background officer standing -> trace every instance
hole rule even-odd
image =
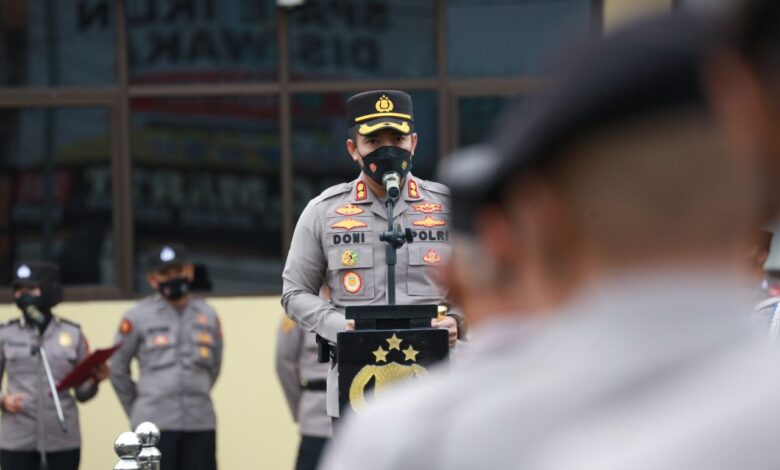
[[[133,428],[144,421],[153,421],[161,430],[161,439],[158,447],[163,455],[162,470],[216,470],[216,419],[210,393],[220,371],[223,345],[221,328],[215,310],[204,301],[189,294],[189,286],[194,276],[194,269],[181,245],[169,244],[151,253],[148,262],[148,283],[159,292],[142,300],[124,315],[116,340],[123,343],[112,358],[111,381],[130,420]],[[137,383],[131,379],[130,364],[133,358],[138,358],[140,376]]]
[[[317,345],[314,334],[297,325],[289,317],[284,317],[277,334],[276,353],[276,371],[293,418],[298,424],[301,437],[295,470],[316,470],[323,449],[331,435],[331,421],[326,412],[326,381],[328,364],[318,362]]]
[[[450,252],[449,190],[442,184],[416,179],[410,171],[418,137],[413,131],[413,113],[411,97],[405,92],[379,89],[358,94],[348,99],[349,138],[346,142],[347,151],[363,172],[357,179],[327,189],[306,206],[296,226],[283,275],[283,305],[285,312],[301,326],[335,343],[337,333],[348,328],[343,309],[348,306],[387,304],[385,244],[379,240],[379,234],[386,229],[385,189],[382,179],[387,172],[395,171],[402,177],[401,193],[394,209],[395,220],[404,228],[412,229],[414,241],[399,248],[396,269],[396,298],[398,304],[445,304],[447,292],[436,276],[435,269],[448,260]],[[328,374],[327,411],[330,416],[338,417],[337,369],[333,367]],[[458,337],[458,325],[455,317],[434,320],[433,325],[449,329],[451,347]],[[318,296],[324,278],[332,297],[332,305]]]
[[[74,389],[75,394],[65,391],[59,393],[66,431],[61,428],[41,358],[40,349],[45,349],[54,382],[59,384],[89,352],[88,341],[77,324],[53,316],[51,309],[63,299],[58,265],[45,262],[29,262],[17,265],[12,283],[14,300],[22,312],[22,317],[0,325],[0,376],[6,370],[6,388],[0,401],[2,416],[0,423],[0,467],[4,470],[27,470],[47,468],[51,470],[78,470],[80,459],[80,429],[76,400],[84,402],[96,396],[99,381],[109,376],[105,364],[96,370],[93,377]]]

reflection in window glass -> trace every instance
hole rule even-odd
[[[293,186],[295,210],[294,216],[296,220],[309,201],[327,188],[336,184],[351,181],[359,176],[360,172],[359,168],[346,150],[346,141],[348,137],[346,101],[353,93],[346,94],[301,94],[293,97],[293,118],[292,143],[294,182]],[[438,154],[437,139],[436,94],[433,92],[412,92],[415,131],[418,135],[418,144],[413,158],[412,173],[418,178],[433,179]]]
[[[155,246],[173,241],[185,243],[194,262],[206,265],[215,291],[220,293],[241,292],[280,291],[282,267],[280,161],[278,115],[278,100],[274,97],[222,97],[218,98],[136,99],[131,102],[133,172],[132,177],[136,259],[136,288],[146,292],[144,255]]]
[[[429,78],[435,74],[435,9],[433,0],[307,0],[304,5],[291,11],[290,18],[290,38],[292,78],[296,80],[309,80],[327,78]]]
[[[458,99],[458,146],[466,146],[483,142],[490,137],[497,118],[505,107],[513,99],[503,96],[481,96],[477,97],[462,97]]]
[[[276,80],[276,6],[274,0],[229,1],[207,0],[164,1],[150,0],[135,0],[127,2],[128,12],[128,56],[130,81],[135,84],[158,83],[194,83],[254,81]]]
[[[116,80],[115,63],[115,17],[113,0],[11,0],[0,2],[0,65],[0,86],[46,86],[69,85],[79,86],[109,84]]]
[[[684,11],[691,11],[713,13],[720,13],[727,12],[729,8],[733,8],[738,2],[738,0],[677,0],[674,6],[678,9]]]
[[[10,282],[13,264],[24,260],[43,259],[60,263],[63,283],[86,285],[114,283],[114,267],[112,233],[112,194],[107,110],[86,108],[43,109],[0,110],[0,283],[5,286]]]
[[[590,35],[591,9],[592,0],[449,0],[447,8],[448,22],[448,58],[449,74],[461,77],[510,76],[544,73],[545,68],[555,64],[555,55],[568,45]]]

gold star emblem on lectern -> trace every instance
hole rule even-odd
[[[389,343],[389,350],[391,350],[395,349],[400,351],[400,344],[401,344],[403,340],[397,337],[395,333],[394,333],[392,337],[385,340]]]
[[[411,344],[408,348],[402,351],[403,352],[405,356],[405,360],[407,360],[416,361],[416,357],[419,352],[419,351],[414,350]]]
[[[389,352],[385,350],[380,346],[377,350],[372,352],[374,354],[376,362],[387,362],[386,358]]]

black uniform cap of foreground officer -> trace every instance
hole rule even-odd
[[[565,155],[561,150],[594,133],[606,131],[611,127],[677,110],[706,110],[707,106],[701,78],[703,64],[720,38],[718,25],[701,18],[676,16],[650,19],[614,33],[597,43],[563,74],[561,80],[552,86],[550,94],[543,96],[533,107],[519,106],[512,109],[504,116],[489,147],[483,149],[485,166],[478,172],[466,172],[462,168],[470,166],[456,160],[450,169],[445,168],[442,173],[443,181],[452,188],[453,206],[476,209],[482,203],[500,198],[507,179],[516,174],[558,164],[556,160]],[[455,220],[456,225],[467,228],[469,215],[461,213],[461,221]]]
[[[347,102],[348,125],[350,129],[354,128],[359,135],[367,135],[388,128],[404,134],[410,134],[413,130],[413,108],[411,96],[404,92],[393,90],[375,90],[356,94],[349,98]]]

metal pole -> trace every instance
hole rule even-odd
[[[64,417],[60,401],[47,356],[46,349],[42,346],[40,346],[39,350],[52,396],[54,401],[58,419],[63,433],[67,433]]]
[[[388,305],[395,305],[396,301],[395,288],[395,270],[397,262],[397,256],[395,243],[389,240],[386,245],[387,282],[387,297]],[[386,203],[388,226],[388,234],[392,234],[394,231],[393,209],[394,209],[395,202],[388,194],[385,205]]]

